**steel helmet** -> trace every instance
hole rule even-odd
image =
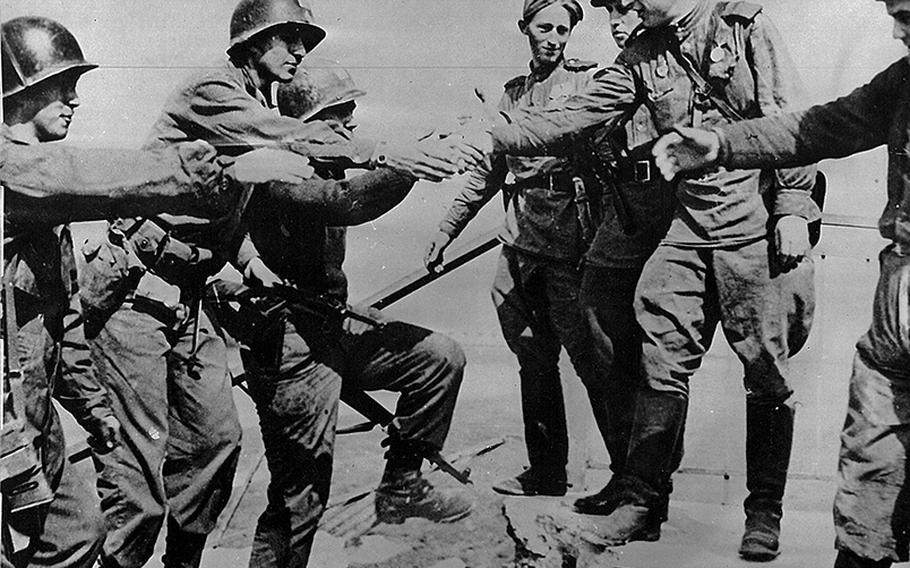
[[[279,26],[294,26],[303,39],[307,53],[311,52],[324,38],[327,33],[322,28],[313,24],[313,13],[308,0],[241,0],[233,12],[230,25],[230,45],[227,51],[230,55],[237,47],[245,43],[255,36]]]
[[[42,17],[29,16],[16,18],[3,23],[0,32],[0,51],[2,51],[2,78],[3,98],[24,90],[50,77],[71,71],[82,73],[98,67],[86,61],[75,37],[61,24],[53,20]]]
[[[327,108],[355,100],[367,93],[357,87],[348,71],[332,60],[320,58],[306,58],[298,68],[292,81],[278,86],[277,104],[281,114],[307,120]]]

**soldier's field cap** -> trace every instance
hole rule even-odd
[[[581,21],[584,15],[582,7],[577,0],[525,0],[524,6],[522,14],[522,19],[526,22],[530,22],[533,17],[543,9],[555,4],[560,4],[567,9],[576,23]]]
[[[279,27],[293,27],[302,39],[307,53],[311,52],[324,38],[326,34],[325,30],[313,23],[313,14],[309,0],[240,0],[233,13],[230,25],[230,45],[227,51],[230,55],[237,47],[246,43],[255,37]]]

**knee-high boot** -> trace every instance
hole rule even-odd
[[[661,392],[645,387],[638,392],[635,408],[635,415],[624,472],[623,494],[619,505],[601,526],[602,536],[606,545],[618,545],[640,538],[651,531],[651,520],[666,492],[673,469],[678,465],[678,446],[685,421],[688,402],[687,398],[671,393]]]
[[[747,402],[746,413],[746,482],[749,493],[744,502],[746,518],[740,553],[746,559],[761,561],[771,560],[779,555],[780,522],[782,517],[782,504],[791,452],[794,428],[794,409],[786,404],[763,404]]]

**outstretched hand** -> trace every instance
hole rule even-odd
[[[678,173],[688,171],[710,168],[716,165],[720,148],[720,138],[716,132],[694,128],[679,126],[675,126],[674,131],[661,137],[652,149],[656,164],[666,181],[671,181]]]

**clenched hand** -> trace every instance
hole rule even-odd
[[[720,138],[716,132],[694,128],[675,126],[674,131],[661,137],[652,149],[656,164],[667,181],[671,181],[678,173],[714,167],[718,159],[720,147]]]

